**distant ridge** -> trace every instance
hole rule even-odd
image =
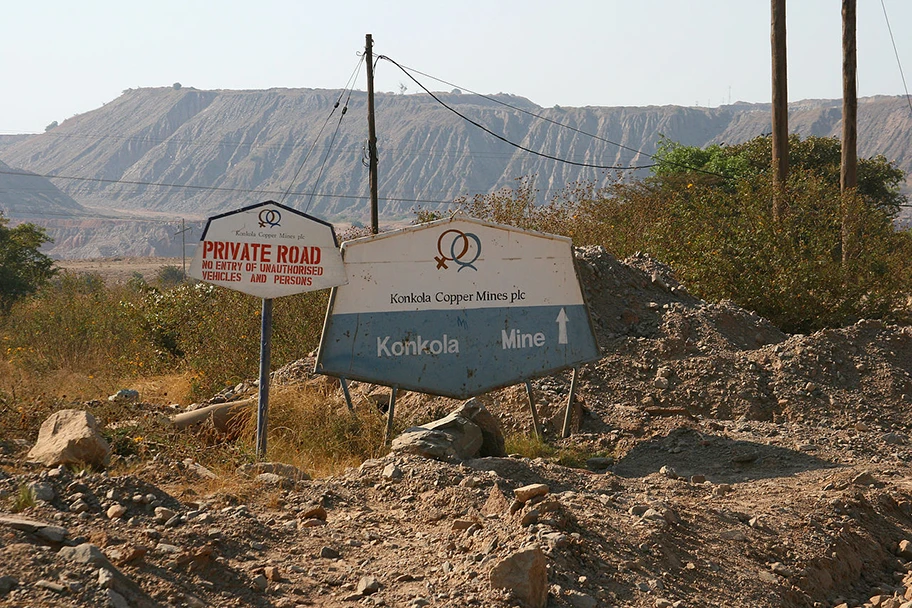
[[[329,116],[342,91],[311,89],[276,89],[252,91],[178,89],[168,88],[132,89],[96,110],[70,118],[48,132],[15,141],[0,141],[0,159],[11,167],[40,174],[81,178],[51,180],[73,203],[99,209],[199,218],[267,199],[278,200],[292,187],[285,204],[333,221],[366,221],[368,178],[363,156],[367,134],[365,93],[354,91],[331,150],[327,147],[341,115],[341,107]],[[415,207],[444,208],[456,196],[490,192],[514,184],[517,177],[532,176],[542,202],[578,181],[614,182],[617,172],[572,166],[529,154],[493,138],[440,105],[428,95],[377,94],[376,102],[382,222],[410,218]],[[737,103],[716,108],[667,106],[627,107],[542,108],[524,98],[500,94],[493,98],[599,137],[595,139],[520,112],[480,96],[453,92],[435,94],[459,111],[510,140],[552,156],[596,165],[647,166],[660,136],[689,145],[741,142],[770,131],[769,104]],[[912,114],[904,97],[878,96],[859,100],[859,155],[884,154],[908,174],[912,173]],[[839,136],[841,132],[840,100],[807,100],[790,104],[789,130],[804,135]],[[20,211],[45,204],[30,198],[19,185],[8,189],[0,204]],[[315,148],[292,186],[291,181],[313,144]],[[153,245],[151,255],[175,255],[174,250],[160,251]],[[622,173],[643,176],[648,170]]]
[[[31,220],[36,219],[67,218],[85,214],[88,211],[71,197],[60,190],[49,180],[19,169],[14,169],[0,160],[0,211],[4,216]]]

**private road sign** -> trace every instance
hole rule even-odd
[[[342,243],[342,254],[350,282],[333,290],[316,365],[319,373],[456,398],[465,398],[598,359],[599,352],[574,267],[572,245],[568,238],[517,229],[456,215],[452,218]]]
[[[260,364],[256,444],[258,457],[265,457],[267,445],[270,361],[272,325],[272,302],[274,298],[343,285],[347,282],[345,270],[332,225],[271,200],[209,218],[190,266],[189,275],[197,279],[262,298]]]
[[[209,218],[192,260],[188,274],[197,279],[266,299],[274,298],[341,285],[346,282],[346,275],[332,225],[309,215],[271,201],[267,201]]]

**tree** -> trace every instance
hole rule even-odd
[[[59,122],[55,120],[48,124],[45,128],[45,132],[48,132],[53,129],[59,126]]]
[[[36,291],[58,272],[53,268],[54,260],[39,251],[40,246],[51,241],[44,229],[29,223],[20,224],[14,228],[8,228],[9,220],[0,214],[0,313],[7,313],[15,301]]]
[[[160,268],[159,269],[156,274],[156,280],[161,287],[166,289],[174,287],[186,281],[187,278],[182,269],[174,265],[167,265]]]
[[[771,170],[772,143],[770,136],[761,136],[740,144],[729,146],[714,144],[704,148],[681,145],[663,138],[660,142],[655,156],[657,163],[652,171],[657,183],[678,188],[683,180],[694,184],[715,185],[734,192],[736,180],[754,176],[767,175]],[[881,154],[858,161],[858,193],[866,202],[883,210],[891,220],[909,198],[899,191],[904,178],[903,172]],[[796,134],[789,136],[789,158],[790,170],[807,172],[838,186],[840,182],[841,144],[839,138],[810,136],[803,140]]]
[[[701,297],[713,300],[728,298],[769,318],[786,331],[808,331],[850,323],[862,317],[898,318],[905,314],[904,302],[912,285],[905,261],[912,252],[912,233],[895,229],[893,221],[907,198],[899,189],[904,173],[880,155],[858,161],[858,188],[848,195],[840,192],[841,143],[837,138],[791,136],[789,141],[790,170],[783,200],[789,211],[779,220],[770,216],[768,201],[772,199],[771,139],[765,135],[734,146],[711,145],[704,149],[662,141],[657,156],[658,162],[648,183],[661,203],[650,233],[652,242],[645,247],[673,266]],[[851,241],[847,246],[846,217]]]

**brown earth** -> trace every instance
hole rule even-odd
[[[912,486],[909,407],[912,400],[912,329],[863,320],[849,327],[804,335],[786,335],[758,316],[727,303],[709,304],[690,296],[664,265],[642,255],[620,262],[599,248],[578,251],[579,268],[603,358],[582,368],[571,438],[558,439],[569,388],[569,373],[533,381],[534,393],[550,443],[581,446],[607,458],[575,469],[544,460],[513,457],[444,462],[393,454],[324,480],[278,481],[285,487],[209,479],[190,454],[179,460],[151,459],[126,476],[51,470],[23,462],[28,441],[6,442],[0,466],[0,505],[8,506],[24,483],[44,482],[54,496],[18,514],[39,524],[0,524],[0,575],[16,582],[0,606],[156,605],[169,606],[523,606],[518,594],[491,586],[494,567],[519,550],[537,546],[546,554],[549,607],[743,606],[762,607],[904,606],[912,590]],[[513,387],[481,397],[507,430],[530,430],[525,392]],[[454,408],[455,401],[408,393],[396,402],[399,415],[429,420]],[[310,373],[313,361],[303,360],[275,372],[276,384],[328,384]],[[90,542],[100,549],[118,572],[111,579],[101,558],[77,560],[61,548]],[[166,403],[126,406],[124,415],[157,419],[174,411]],[[534,483],[547,484],[549,495],[512,507],[514,489]],[[383,388],[354,384],[352,393],[382,400]],[[114,504],[126,508],[122,517],[107,517]],[[65,535],[55,537],[46,525],[63,527]]]

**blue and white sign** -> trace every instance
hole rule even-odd
[[[463,399],[534,377],[549,374],[600,357],[573,263],[572,242],[567,238],[526,231],[460,216],[343,243],[341,251],[350,283],[333,290],[315,370],[320,373]]]

